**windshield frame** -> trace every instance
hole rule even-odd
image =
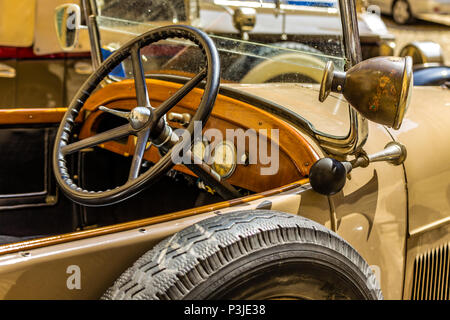
[[[368,121],[349,105],[349,130],[347,135],[340,137],[331,135],[321,131],[316,130],[307,119],[299,117],[293,121],[292,115],[287,114],[280,109],[277,113],[281,118],[313,138],[325,153],[344,159],[348,155],[360,153],[368,137]],[[346,64],[344,68],[347,70],[358,63],[362,60],[361,43],[360,45],[356,5],[355,0],[338,0],[343,37],[343,45],[345,52]],[[91,53],[94,69],[98,68],[102,61],[101,47],[99,27],[96,19],[99,14],[97,9],[96,0],[82,0],[84,5],[84,12],[88,28],[92,54]],[[107,79],[104,84],[117,81],[113,79]],[[185,0],[186,3],[199,0]]]

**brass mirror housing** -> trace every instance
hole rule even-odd
[[[64,51],[69,51],[75,48],[78,41],[78,35],[80,27],[81,19],[81,14],[80,7],[75,4],[64,4],[55,8],[55,12],[54,16],[55,20],[55,26],[57,38],[59,43],[61,47]]]
[[[323,102],[331,92],[342,93],[351,106],[355,109],[363,116],[369,120],[395,129],[399,129],[410,101],[413,84],[413,78],[412,59],[408,55],[407,57],[376,57],[361,62],[351,68],[346,72],[342,72],[334,71],[334,64],[330,61],[327,63],[321,83],[319,95],[319,101]]]

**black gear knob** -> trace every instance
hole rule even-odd
[[[337,193],[342,190],[346,182],[347,174],[351,171],[352,165],[348,162],[341,162],[331,158],[322,158],[315,163],[311,168],[309,177],[312,188],[317,192],[324,195],[332,195]]]

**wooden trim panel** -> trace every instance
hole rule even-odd
[[[67,109],[68,108],[13,108],[11,109],[0,109],[0,125],[6,125],[29,124],[43,124],[60,123]]]

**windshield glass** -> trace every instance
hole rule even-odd
[[[245,1],[227,0],[96,0],[102,52],[104,58],[123,44],[134,37],[156,27],[173,24],[189,24],[206,31],[215,43],[220,55],[222,84],[252,94],[280,105],[293,111],[306,120],[317,130],[333,136],[346,136],[349,128],[349,112],[347,103],[338,96],[331,97],[324,104],[319,104],[318,99],[319,85],[326,62],[332,60],[337,70],[343,70],[346,62],[343,43],[341,22],[337,0],[249,0]],[[172,39],[147,46],[141,50],[146,74],[173,74],[191,77],[202,69],[203,65],[199,50],[192,42],[182,39]],[[130,61],[126,61],[112,74],[119,78],[132,78],[132,70]]]

